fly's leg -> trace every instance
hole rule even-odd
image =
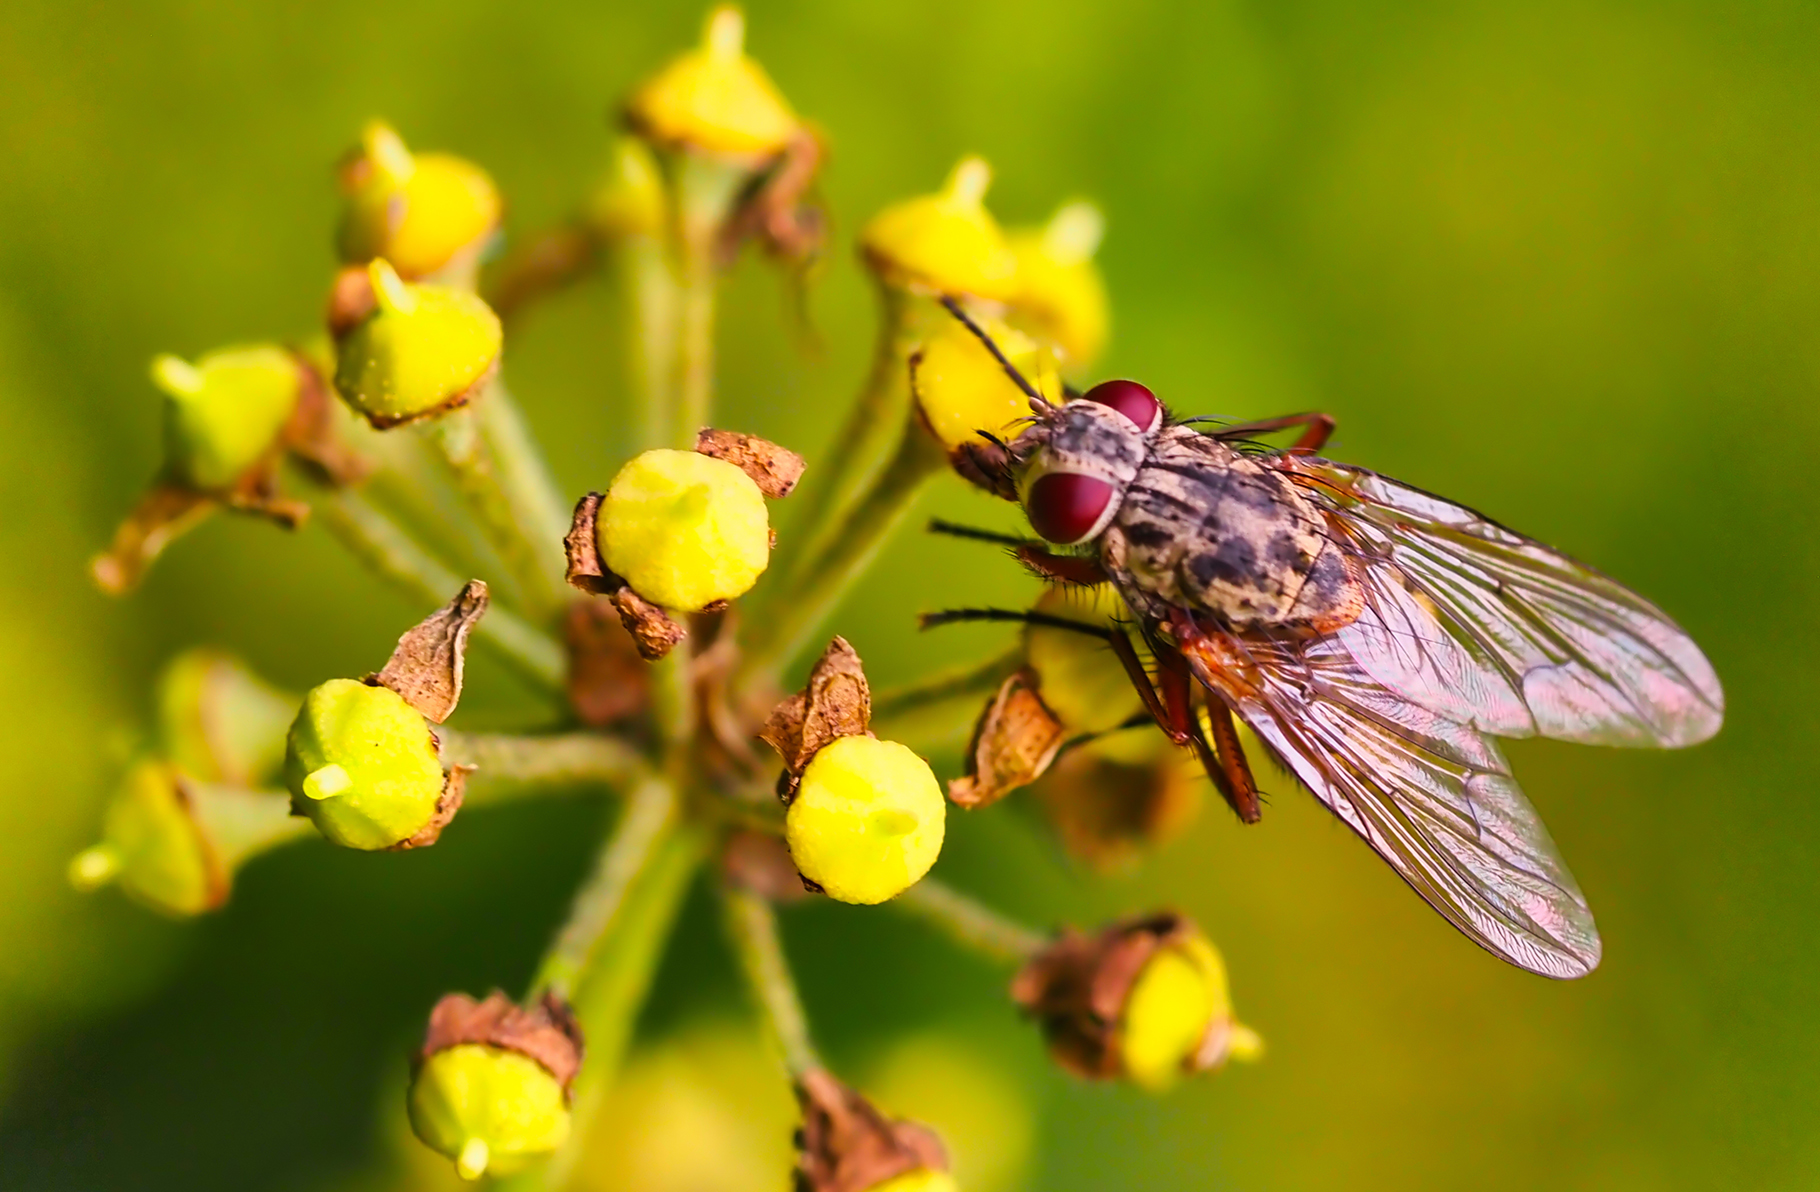
[[[1124,667],[1146,710],[1175,745],[1184,746],[1189,743],[1188,717],[1183,714],[1184,709],[1179,701],[1172,708],[1170,697],[1170,668],[1162,663],[1166,651],[1155,651],[1159,662],[1159,682],[1163,685],[1161,693],[1150,677],[1129,638],[1123,631],[1114,628],[1106,638],[1115,655]],[[1185,699],[1187,690],[1184,685],[1181,695]]]
[[[1306,427],[1305,431],[1286,451],[1292,454],[1311,454],[1318,451],[1325,445],[1335,426],[1335,421],[1331,415],[1318,412],[1307,412],[1224,427],[1209,436],[1216,439],[1241,439],[1296,427]]]
[[[1243,823],[1258,823],[1262,816],[1259,795],[1230,710],[1225,703],[1215,698],[1206,700],[1213,741],[1211,751],[1198,721],[1195,725],[1197,746],[1205,766],[1220,792]]]
[[[1043,541],[963,525],[933,518],[928,527],[930,532],[977,541],[988,542],[1010,547],[1018,560],[1041,577],[1059,582],[1081,586],[1091,586],[1106,582],[1108,577],[1098,561],[1092,557],[1062,555],[1051,552]]]

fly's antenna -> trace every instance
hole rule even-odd
[[[937,518],[930,521],[927,527],[928,532],[965,539],[992,543],[1014,548],[1020,548],[1039,544],[1030,539],[964,525]]]
[[[1021,392],[1026,395],[1033,413],[1046,419],[1054,408],[1008,359],[990,335],[973,320],[952,296],[943,296],[940,300],[941,305],[972,334],[981,342]]]
[[[1104,641],[1110,641],[1113,630],[1064,617],[1028,610],[993,608],[961,608],[922,614],[919,618],[919,627],[924,630],[965,622],[1012,622],[1077,632]]]

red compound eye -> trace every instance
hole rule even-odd
[[[1112,485],[1094,477],[1068,472],[1054,472],[1041,477],[1031,486],[1025,506],[1028,519],[1038,534],[1047,541],[1058,544],[1072,544],[1082,541],[1094,530],[1115,495]]]
[[[1139,383],[1128,380],[1110,380],[1094,386],[1083,395],[1085,400],[1110,407],[1126,417],[1141,430],[1148,433],[1156,428],[1162,417],[1162,406],[1151,390]]]

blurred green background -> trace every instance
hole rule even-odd
[[[1227,951],[1240,1012],[1269,1038],[1270,1057],[1155,1101],[1055,1074],[1000,997],[1001,975],[891,914],[811,905],[785,922],[812,1014],[842,1070],[861,1075],[958,1053],[1004,1170],[978,1182],[1035,1189],[1795,1189],[1820,1185],[1816,715],[1816,391],[1820,376],[1820,17],[1802,3],[1035,3],[754,3],[749,43],[799,109],[827,127],[836,151],[826,182],[843,244],[810,304],[827,350],[797,351],[778,279],[749,260],[726,288],[722,421],[815,452],[862,374],[873,310],[845,246],[858,222],[888,199],[932,188],[962,151],[984,152],[999,170],[991,206],[1009,222],[1032,222],[1077,193],[1102,201],[1117,329],[1105,372],[1143,377],[1181,411],[1251,417],[1319,406],[1340,418],[1336,454],[1458,498],[1597,564],[1659,601],[1705,645],[1728,688],[1728,726],[1712,745],[1665,755],[1519,742],[1509,752],[1600,915],[1607,959],[1589,980],[1554,985],[1497,963],[1451,931],[1309,799],[1283,782],[1261,828],[1242,830],[1215,808],[1139,876],[1089,881],[1012,805],[956,823],[938,873],[1032,920],[1087,919],[1169,901],[1197,915]],[[370,669],[417,610],[364,576],[315,529],[292,539],[251,521],[216,521],[174,548],[134,599],[111,603],[89,587],[82,567],[157,461],[157,403],[143,372],[150,355],[311,329],[332,267],[333,161],[371,115],[388,116],[415,146],[459,151],[495,171],[519,234],[561,217],[604,162],[609,103],[697,31],[695,4],[85,3],[13,0],[0,40],[0,800],[0,1188],[324,1189],[397,1167],[402,1060],[439,992],[520,986],[582,869],[605,807],[579,798],[464,817],[434,850],[378,858],[301,844],[252,865],[223,914],[181,925],[64,885],[64,860],[87,841],[159,660],[189,643],[220,642],[291,688]],[[596,284],[538,310],[509,348],[513,382],[570,493],[602,484],[623,456],[616,303]],[[977,626],[917,637],[915,611],[1027,595],[1031,585],[992,550],[907,533],[838,619],[881,683],[993,648],[1006,634]],[[699,1079],[728,1086],[721,1118],[782,1113],[746,1051],[712,1043],[743,1011],[706,907],[692,905],[665,969],[651,1032],[686,1036]],[[476,665],[465,722],[505,718],[523,699],[502,671]],[[945,483],[931,508],[1004,524],[1008,513]],[[674,1151],[726,1148],[698,1104]],[[776,1158],[747,1164],[748,1187],[783,1187]]]

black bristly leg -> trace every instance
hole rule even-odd
[[[1091,557],[1055,554],[1041,539],[1026,538],[963,525],[933,518],[927,527],[930,532],[976,541],[982,541],[1010,547],[1020,562],[1044,578],[1080,586],[1093,586],[1107,581],[1108,577],[1097,560]]]
[[[1308,428],[1286,451],[1296,454],[1310,454],[1318,451],[1325,445],[1335,426],[1335,421],[1331,415],[1318,412],[1307,412],[1224,427],[1210,434],[1215,439],[1242,439],[1300,426]]]

